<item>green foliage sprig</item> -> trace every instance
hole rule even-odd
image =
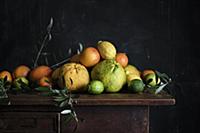
[[[73,131],[73,133],[77,130],[78,124],[78,120],[79,122],[77,115],[75,111],[74,104],[75,103],[77,102],[72,98],[74,98],[78,97],[78,95],[72,94],[71,93],[66,87],[62,89],[53,89],[50,87],[51,88],[45,87],[39,87],[34,89],[41,92],[45,92],[44,95],[51,96],[53,97],[53,101],[54,101],[56,106],[60,107],[62,109],[61,114],[64,115],[68,116],[68,119],[67,117],[66,122],[69,122],[72,118],[76,121],[76,125]]]
[[[11,83],[7,81],[7,77],[3,78],[1,78],[0,81],[0,103],[3,104],[10,104],[9,98],[7,93],[11,86]]]
[[[164,88],[166,88],[167,85],[172,82],[172,79],[165,73],[160,73],[160,72],[155,70],[156,78],[157,82],[159,78],[160,79],[160,83],[154,86],[147,86],[147,90],[151,93],[157,94],[161,92]]]

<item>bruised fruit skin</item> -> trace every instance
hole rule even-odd
[[[43,66],[39,66],[35,68],[31,71],[29,76],[30,80],[35,81],[39,81],[41,78],[47,76],[45,77],[49,77],[51,75],[52,71],[52,70],[49,66],[41,65]]]
[[[111,43],[107,41],[99,41],[97,45],[98,51],[99,49],[100,54],[103,59],[115,59],[116,54],[116,50],[115,46]]]
[[[12,74],[13,76],[13,78],[23,77],[27,77],[31,69],[28,67],[24,65],[21,65],[16,68],[15,69]]]
[[[68,88],[69,91],[74,92],[82,92],[87,90],[87,86],[90,80],[89,78],[89,74],[87,70],[83,65],[76,63],[68,63],[59,68],[58,84],[61,88],[65,88],[64,87]]]
[[[117,53],[115,60],[124,67],[126,67],[128,63],[128,58],[126,54],[124,53]]]
[[[84,50],[80,55],[79,60],[80,58],[80,63],[87,67],[91,67],[97,64],[100,60],[100,55],[97,49],[93,47],[89,47],[85,49]]]
[[[7,77],[7,81],[10,82],[12,82],[12,76],[10,72],[5,70],[3,71],[1,71],[0,74],[0,78],[3,79],[6,77]]]

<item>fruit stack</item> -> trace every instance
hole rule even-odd
[[[114,93],[123,90],[127,90],[130,92],[138,93],[142,92],[147,88],[158,86],[162,84],[161,79],[156,73],[155,71],[149,69],[142,72],[137,69],[134,65],[129,64],[127,55],[121,52],[117,52],[115,45],[113,43],[106,41],[99,41],[95,47],[89,47],[85,48],[82,52],[71,57],[69,62],[53,70],[48,66],[43,65],[35,68],[31,70],[28,66],[24,65],[19,66],[11,73],[7,71],[0,71],[0,79],[6,79],[12,86],[16,90],[22,90],[25,88],[32,88],[33,82],[36,87],[41,87],[54,88],[55,85],[61,88],[67,88],[71,92],[87,92],[91,94],[100,94],[104,92],[110,93]]]
[[[125,89],[129,90],[129,92],[139,93],[144,91],[146,87],[147,88],[158,86],[162,83],[159,77],[154,70],[148,69],[141,72],[133,65],[129,64],[128,60],[128,56],[124,53],[120,52],[117,52],[115,45],[113,43],[106,41],[99,41],[95,47],[87,47],[79,54],[74,55],[70,60],[70,63],[67,63],[60,67],[55,70],[52,75],[52,80],[57,82],[58,86],[62,88],[64,87],[68,88],[72,92],[83,92],[87,91],[91,94],[100,94],[104,92],[111,93],[118,92]]]

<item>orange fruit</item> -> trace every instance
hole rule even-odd
[[[52,86],[51,81],[51,79],[50,78],[45,76],[46,77],[43,77],[39,80],[38,85],[44,87],[51,87]]]
[[[71,62],[79,63],[80,61],[80,55],[78,54],[73,55],[70,59],[70,63]]]
[[[10,82],[12,82],[12,76],[10,72],[3,70],[5,71],[1,71],[0,74],[0,79],[5,79],[3,78],[7,77],[7,81]]]
[[[124,67],[126,67],[128,64],[128,58],[126,54],[127,53],[117,53],[116,56],[115,61],[116,59],[116,63],[117,62],[123,66]]]
[[[12,74],[13,76],[13,78],[23,77],[27,77],[29,72],[30,72],[30,68],[24,65],[21,65],[16,68],[15,69]]]
[[[40,66],[39,66],[35,68],[31,71],[29,76],[30,80],[34,81],[38,81],[43,77],[47,76],[48,78],[51,74],[52,73],[52,69],[48,66],[42,65]]]
[[[100,60],[100,55],[97,49],[93,47],[89,47],[85,49],[84,49],[80,56],[80,60],[81,64],[82,64],[87,67],[91,67],[97,64]]]
[[[146,75],[151,74],[155,74],[155,72],[154,71],[150,69],[147,69],[143,71],[142,74],[142,78],[145,78]]]

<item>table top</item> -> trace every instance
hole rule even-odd
[[[136,106],[143,105],[155,106],[158,105],[174,105],[175,103],[175,99],[170,95],[166,93],[160,94],[155,95],[155,94],[144,93],[142,94],[120,93],[114,93],[106,94],[107,93],[99,95],[79,94],[75,94],[76,96],[76,98],[74,98],[74,101],[76,101],[76,106],[82,106],[109,105],[138,105]],[[44,96],[37,94],[19,94],[17,95],[9,94],[10,102],[11,100],[11,105],[40,105],[38,106],[47,105],[54,105],[53,99],[52,97]]]

